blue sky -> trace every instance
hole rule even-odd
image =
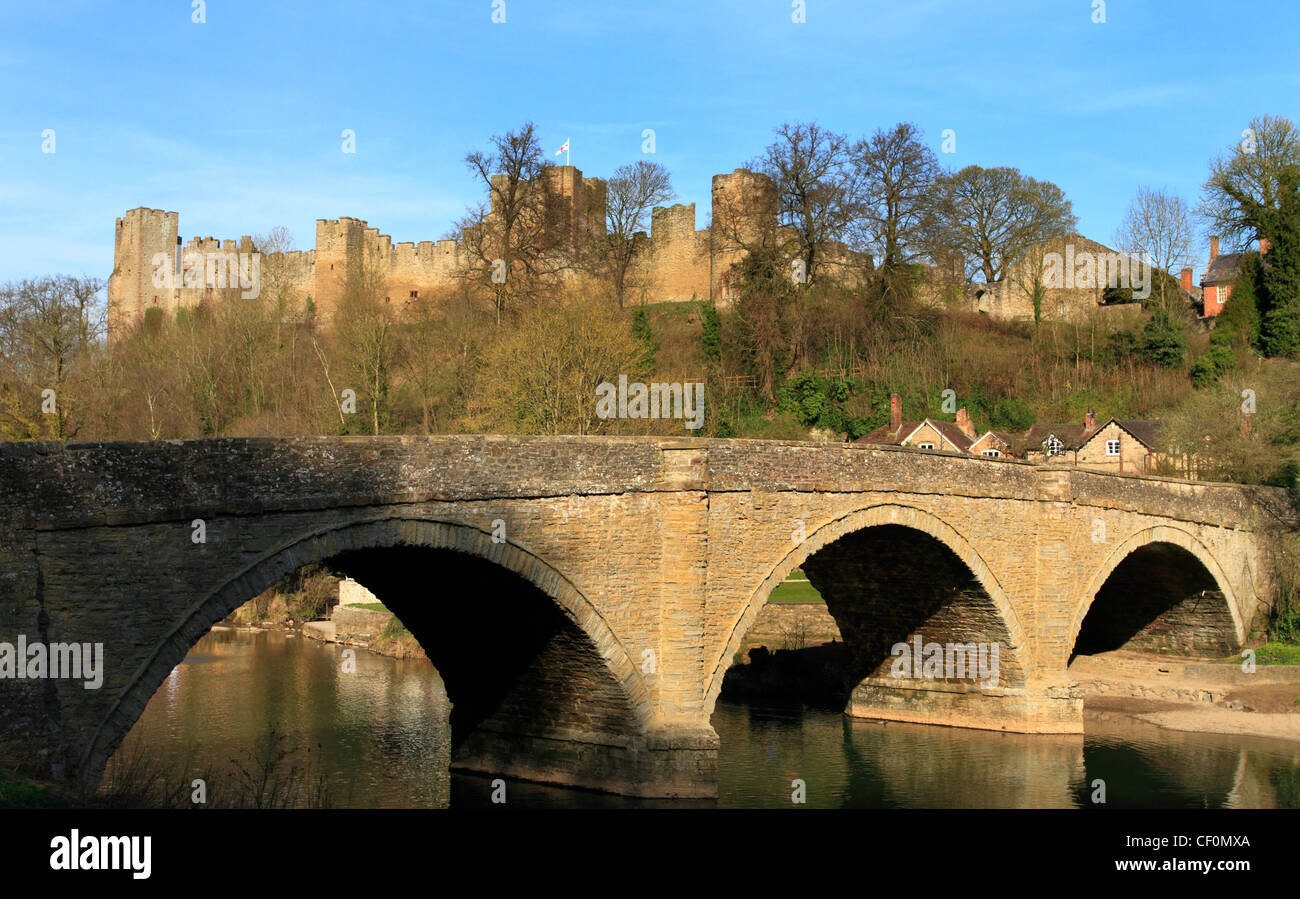
[[[400,241],[438,239],[482,194],[462,163],[467,151],[485,147],[488,136],[534,121],[550,153],[571,137],[573,164],[598,177],[640,157],[643,129],[656,131],[656,160],[668,166],[681,202],[696,202],[696,226],[706,225],[711,177],[756,157],[782,121],[812,121],[857,136],[900,121],[915,121],[938,152],[944,128],[956,131],[957,153],[940,156],[945,165],[1010,165],[1063,186],[1087,236],[1108,243],[1138,185],[1169,188],[1195,204],[1209,158],[1236,142],[1252,116],[1268,113],[1300,120],[1300,16],[1292,2],[1253,2],[1248,17],[1221,2],[1108,0],[1104,24],[1093,24],[1093,0],[1027,2],[806,0],[804,24],[792,23],[792,0],[505,0],[505,23],[492,23],[493,0],[401,2],[206,2],[206,23],[194,24],[191,0],[35,3],[0,0],[0,281],[57,273],[109,276],[115,218],[136,205],[179,211],[181,235],[232,238],[287,225],[302,250],[313,247],[316,218],[358,217]],[[356,132],[356,154],[342,153],[342,130]],[[41,152],[45,130],[55,131],[55,153]]]

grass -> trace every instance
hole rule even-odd
[[[374,611],[386,612],[389,611],[382,603],[376,602],[372,603],[367,603],[351,604],[342,608],[353,608]]]
[[[800,571],[796,571],[781,584],[776,587],[769,596],[768,602],[775,603],[824,603],[824,599]]]
[[[1256,651],[1256,663],[1262,665],[1300,665],[1300,645],[1272,642],[1266,644]]]
[[[0,809],[70,808],[74,806],[56,785],[37,781],[13,772],[0,769]]]

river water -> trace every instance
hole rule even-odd
[[[1164,730],[1125,718],[1088,713],[1083,737],[1004,734],[962,729],[853,720],[832,712],[778,712],[720,703],[712,721],[720,737],[718,807],[791,807],[799,780],[807,807],[922,807],[1092,807],[1098,781],[1104,782],[1106,807],[1300,807],[1300,743]],[[438,672],[426,661],[400,661],[356,650],[355,672],[343,672],[342,649],[283,632],[216,629],[201,639],[159,689],[109,767],[109,781],[143,759],[180,784],[203,776],[213,806],[268,779],[279,787],[261,793],[288,796],[297,804],[327,804],[339,807],[470,807],[489,804],[493,786],[487,778],[448,773],[447,721],[449,706]],[[674,805],[511,781],[506,800],[511,805],[564,807]],[[328,799],[322,800],[311,784],[326,786]]]

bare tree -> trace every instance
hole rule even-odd
[[[469,398],[469,425],[479,431],[586,435],[630,427],[625,421],[602,418],[598,413],[598,386],[603,382],[615,383],[622,373],[634,379],[645,374],[645,347],[629,331],[625,317],[608,305],[593,307],[570,297],[551,301],[544,300],[516,327],[498,330],[498,338],[485,348],[482,375]]]
[[[1035,180],[1010,167],[987,168],[969,166],[937,180],[931,212],[926,221],[927,241],[937,250],[957,250],[966,261],[968,273],[982,272],[988,284],[1000,280],[1009,266],[1020,260],[1030,246],[1071,231],[1078,224],[1070,203],[1060,187],[1051,182]]]
[[[1210,173],[1203,187],[1202,201],[1198,211],[1208,230],[1219,236],[1231,247],[1243,251],[1259,236],[1257,218],[1250,210],[1262,207],[1279,210],[1283,188],[1279,178],[1290,167],[1300,167],[1300,129],[1287,118],[1264,115],[1253,118],[1241,139],[1227,154],[1222,154],[1210,161]]]
[[[39,433],[22,433],[37,420],[24,410],[45,407],[46,434],[60,440],[76,436],[77,427],[72,416],[77,407],[76,370],[93,344],[104,333],[104,315],[98,299],[104,283],[97,278],[60,276],[25,280],[0,287],[0,358],[11,382],[5,391],[16,405],[8,411],[14,436],[39,436]]]
[[[778,249],[787,257],[801,260],[805,284],[812,285],[822,273],[823,252],[828,242],[844,240],[855,210],[855,174],[849,140],[842,134],[826,130],[814,123],[783,124],[775,129],[777,138],[751,166],[767,175],[776,184],[778,221],[788,236],[780,239]]]
[[[535,293],[573,263],[573,223],[565,219],[562,198],[548,197],[541,178],[551,164],[546,158],[531,121],[516,131],[491,137],[491,151],[469,153],[465,160],[469,169],[487,189],[490,200],[473,208],[455,225],[465,263],[460,276],[486,289],[491,295],[498,325],[507,309]]]
[[[340,388],[357,390],[358,398],[364,397],[370,412],[370,433],[378,436],[387,424],[390,408],[391,373],[396,360],[397,342],[394,335],[396,315],[385,294],[385,279],[375,256],[366,249],[358,266],[350,267],[344,278],[343,294],[334,317],[332,335],[336,357],[342,361],[341,374],[350,380]],[[328,382],[331,374],[326,366],[325,373]]]
[[[888,130],[878,129],[871,137],[860,140],[852,150],[860,192],[853,228],[856,243],[873,253],[878,261],[877,267],[888,283],[896,269],[912,262],[925,253],[921,228],[934,184],[942,172],[933,150],[922,142],[920,129],[911,123],[901,123]]]
[[[647,218],[653,207],[669,201],[675,197],[668,171],[662,164],[640,160],[635,163],[618,167],[607,182],[607,231],[602,268],[613,283],[619,306],[623,307],[636,252],[636,234],[647,230]]]
[[[1163,190],[1156,190],[1144,186],[1139,188],[1115,235],[1115,245],[1132,259],[1153,265],[1157,271],[1171,273],[1187,264],[1191,256],[1193,232],[1189,207],[1181,197]],[[1160,308],[1169,311],[1170,299],[1167,295],[1168,278],[1157,277]]]

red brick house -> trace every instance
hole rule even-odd
[[[1243,253],[1219,254],[1219,237],[1210,238],[1210,260],[1200,282],[1202,290],[1203,318],[1213,318],[1221,312],[1230,296],[1233,283],[1241,273],[1247,254]],[[1267,238],[1259,238],[1259,252],[1261,256],[1269,251],[1269,242]],[[1185,271],[1183,288],[1188,289],[1190,278]]]

